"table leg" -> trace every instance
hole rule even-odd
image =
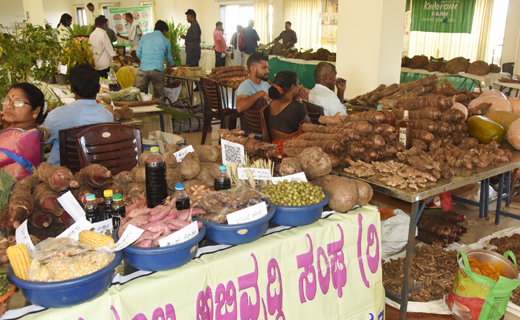
[[[234,87],[232,90],[232,108],[235,109],[236,109],[235,98],[236,100],[236,90]]]
[[[158,116],[160,116],[160,127],[162,132],[165,132],[164,117],[164,115],[162,113]]]
[[[506,192],[507,196],[506,197],[506,201],[505,206],[508,207],[510,206],[511,200],[511,191],[512,187],[511,183],[511,171],[508,171],[506,174]],[[515,172],[516,174],[516,170],[515,168]]]
[[[485,214],[484,203],[485,205],[485,179],[480,182],[481,186],[480,194],[479,211],[479,219],[483,219]]]

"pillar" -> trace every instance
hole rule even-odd
[[[347,80],[347,86],[345,98],[351,98],[375,89],[379,84],[386,84],[399,83],[401,63],[403,38],[405,19],[405,8],[406,0],[395,0],[391,1],[385,0],[339,0],[338,10],[337,55],[336,64],[338,76]]]
[[[43,0],[23,0],[24,15],[24,19],[28,22],[34,24],[32,25],[37,25],[44,26],[45,22],[43,4]]]

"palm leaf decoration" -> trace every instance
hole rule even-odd
[[[15,182],[11,174],[10,174],[6,172],[2,169],[0,167],[0,211],[2,210],[4,206],[8,203],[8,199],[10,194],[10,191]]]
[[[181,111],[168,107],[164,105],[158,105],[157,108],[161,109],[164,113],[168,114],[173,118],[177,120],[184,121],[185,121],[191,118],[192,119],[202,119],[204,118],[200,116],[195,114],[192,114]]]

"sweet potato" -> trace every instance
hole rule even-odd
[[[283,158],[280,167],[279,172],[281,176],[291,175],[302,171],[301,165],[299,160],[295,157],[285,157],[287,158]],[[284,152],[285,154],[285,149]]]
[[[318,147],[312,147],[304,149],[298,157],[299,162],[300,160],[301,167],[305,173],[309,178],[315,178],[323,176],[329,174],[332,169],[332,163],[329,157],[325,153],[322,148]]]
[[[324,190],[329,193],[330,197],[329,206],[334,210],[340,212],[346,212],[350,210],[357,204],[358,200],[358,188],[357,184],[350,179],[344,177],[340,177],[335,175],[326,175],[315,180],[313,184],[320,186]]]
[[[202,162],[217,162],[220,156],[220,152],[217,150],[215,146],[209,145],[199,145],[194,147],[195,152],[199,155],[199,161]]]
[[[195,152],[190,152],[185,156],[180,165],[180,169],[181,173],[183,179],[188,180],[195,178],[199,173],[200,171],[200,163],[198,154]]]
[[[356,204],[360,206],[363,206],[369,203],[373,195],[373,191],[371,186],[365,182],[358,180],[353,180],[357,186],[358,195],[358,199]]]

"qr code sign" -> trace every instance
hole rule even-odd
[[[237,164],[245,165],[244,154],[244,148],[242,145],[225,140],[221,140],[223,165],[230,165],[234,162]]]

